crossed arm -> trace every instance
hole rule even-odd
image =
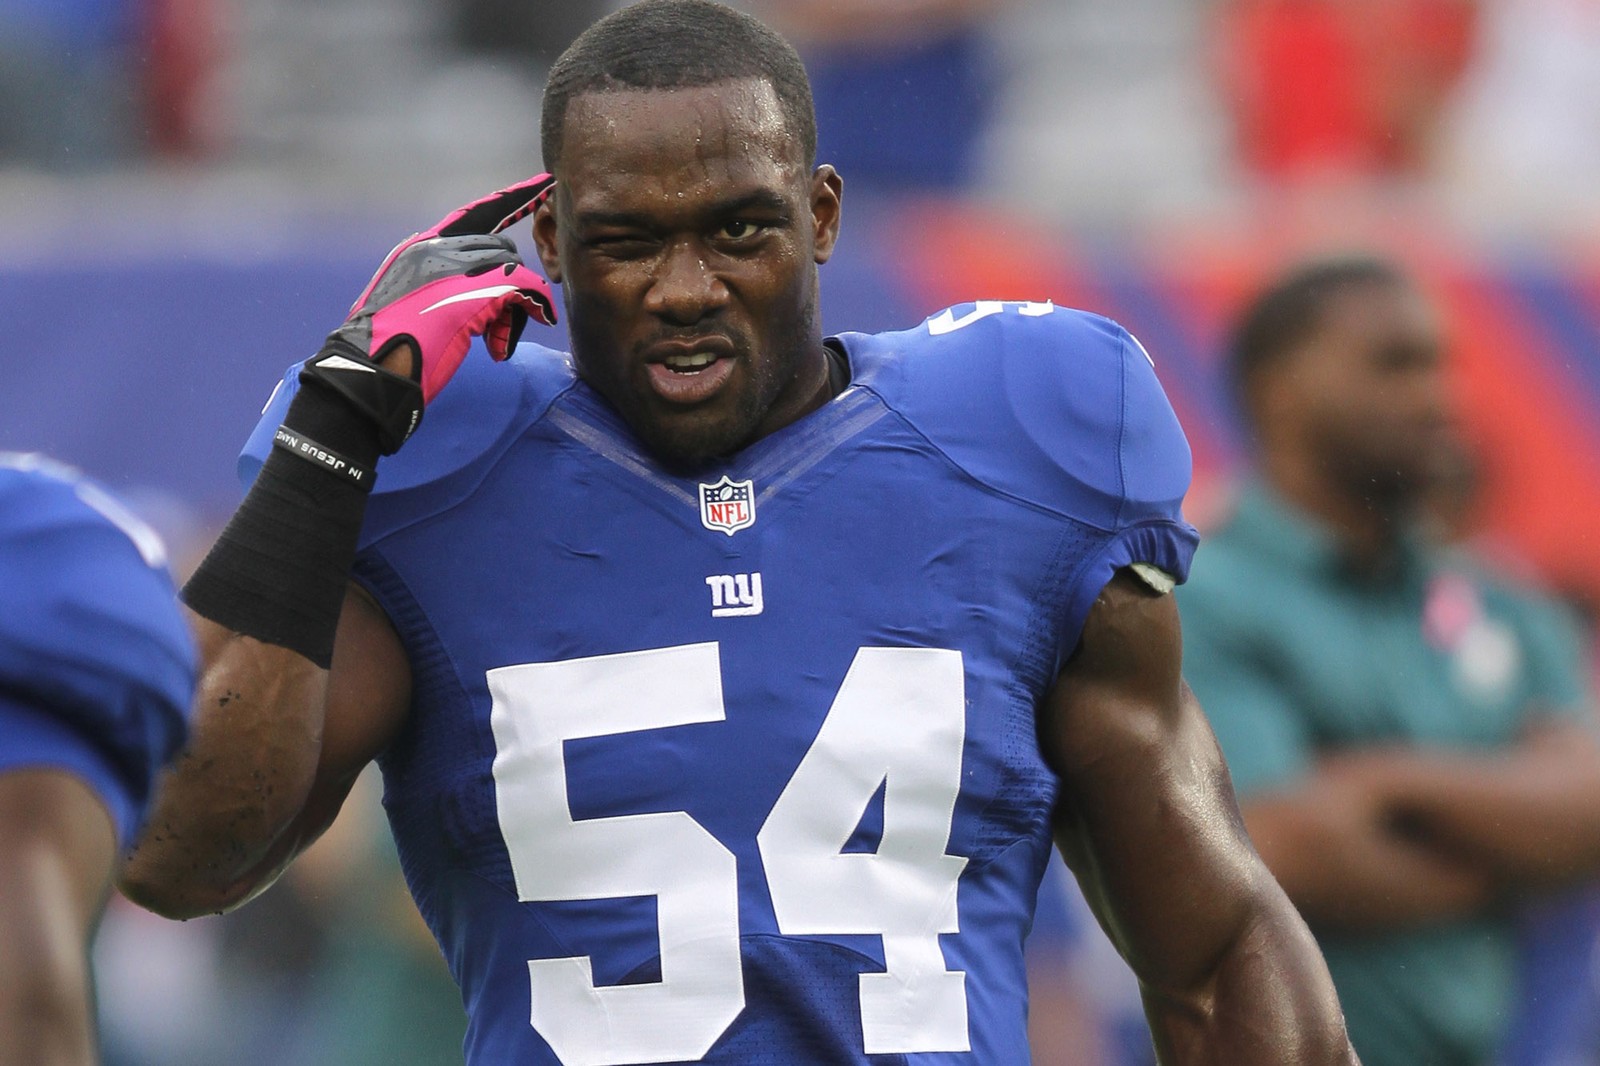
[[[1505,895],[1569,883],[1600,871],[1600,748],[1588,730],[1573,722],[1548,717],[1538,722],[1515,748],[1490,754],[1380,747],[1326,758],[1292,788],[1264,794],[1245,804],[1245,817],[1265,859],[1309,920],[1331,929],[1374,931],[1469,915]]]
[[[1589,730],[1574,722],[1551,717],[1537,721],[1513,750],[1489,755],[1464,755],[1445,752],[1374,752],[1372,771],[1386,789],[1396,820],[1449,854],[1457,854],[1481,868],[1499,888],[1520,890],[1559,885],[1594,874],[1600,867],[1600,745]]]
[[[1181,641],[1176,607],[1170,596],[1158,596],[1124,570],[1108,584],[1087,619],[1079,648],[1048,698],[1041,716],[1041,741],[1064,786],[1056,820],[1057,842],[1100,920],[1139,978],[1161,1061],[1182,1064],[1355,1064],[1323,957],[1303,922],[1246,838],[1219,749],[1198,705],[1180,677]]]

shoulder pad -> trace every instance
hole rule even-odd
[[[1182,517],[1181,506],[1192,472],[1188,444],[1143,347],[1119,325],[1100,316],[1041,303],[982,301],[949,308],[904,333],[844,337],[856,384],[873,390],[950,462],[992,490],[1062,516],[1099,533],[1081,551],[1062,593],[1059,661],[1065,662],[1100,591],[1119,569],[1140,563],[1152,565],[1180,584],[1187,576],[1199,535]]]
[[[1120,325],[1101,316],[1042,303],[982,301],[951,307],[907,332],[842,337],[850,353],[857,383],[874,390],[958,466],[989,486],[1103,530],[1117,530],[1148,521],[1177,520],[1193,467],[1187,442],[1143,347]]]

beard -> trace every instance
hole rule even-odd
[[[678,409],[663,403],[638,376],[639,362],[631,357],[626,364],[614,359],[590,360],[579,353],[601,350],[611,342],[604,337],[580,337],[577,316],[571,314],[573,353],[579,375],[613,406],[654,459],[673,471],[689,473],[739,450],[778,426],[765,425],[787,390],[796,388],[816,333],[817,292],[814,285],[793,312],[770,324],[765,335],[781,340],[763,353],[748,336],[719,331],[733,340],[739,380],[730,382],[721,395],[696,408]],[[693,328],[682,331],[691,335],[707,331]]]
[[[738,450],[751,441],[771,402],[769,392],[775,395],[777,389],[758,379],[753,387],[742,390],[731,398],[731,408],[719,416],[699,417],[697,411],[675,416],[659,417],[643,415],[630,418],[624,413],[631,429],[656,459],[670,469],[691,472]]]

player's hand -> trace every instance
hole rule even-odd
[[[462,206],[431,227],[404,240],[390,253],[351,308],[349,320],[334,333],[374,361],[380,361],[399,344],[410,342],[422,366],[412,373],[422,385],[425,402],[432,400],[458,368],[473,336],[482,335],[493,358],[503,361],[515,345],[530,314],[546,325],[555,324],[556,312],[547,281],[523,265],[510,239],[499,234],[534,211],[555,184],[551,175],[542,174]]]
[[[493,359],[507,359],[530,316],[547,325],[555,324],[556,310],[547,281],[523,264],[512,241],[501,232],[534,211],[555,185],[551,175],[541,174],[462,206],[431,227],[404,240],[391,251],[354,304],[345,323],[331,333],[318,355],[308,362],[302,373],[334,388],[379,423],[385,455],[399,447],[420,421],[422,406],[434,398],[460,367],[474,336],[482,336]],[[375,364],[387,363],[420,388],[420,395],[372,373]],[[398,354],[402,347],[410,353],[409,361]]]

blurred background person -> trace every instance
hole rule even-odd
[[[313,913],[316,926],[324,930],[319,951],[304,972],[302,1026],[289,1047],[278,1049],[279,1058],[308,1066],[389,1066],[398,1062],[439,1063],[459,1061],[468,1020],[459,995],[438,948],[404,884],[396,848],[380,813],[381,778],[373,769],[357,785],[358,806],[346,816],[342,813],[324,837],[298,861],[292,894]],[[261,935],[271,935],[273,925],[259,922]]]
[[[117,856],[143,821],[155,775],[184,739],[196,672],[196,654],[156,535],[102,489],[37,456],[0,453],[0,1062],[8,1066],[87,1066],[97,1060],[88,947],[108,895]]]
[[[1453,457],[1445,339],[1437,313],[1408,278],[1384,260],[1354,257],[1314,262],[1279,278],[1244,311],[1231,351],[1231,369],[1252,441],[1255,479],[1243,489],[1230,519],[1212,535],[1180,600],[1186,635],[1185,673],[1208,712],[1228,760],[1252,840],[1319,938],[1342,998],[1353,1040],[1366,1066],[1473,1066],[1490,1062],[1516,1010],[1516,943],[1509,905],[1600,871],[1600,746],[1594,738],[1593,703],[1576,629],[1551,600],[1427,539],[1422,522]]]

